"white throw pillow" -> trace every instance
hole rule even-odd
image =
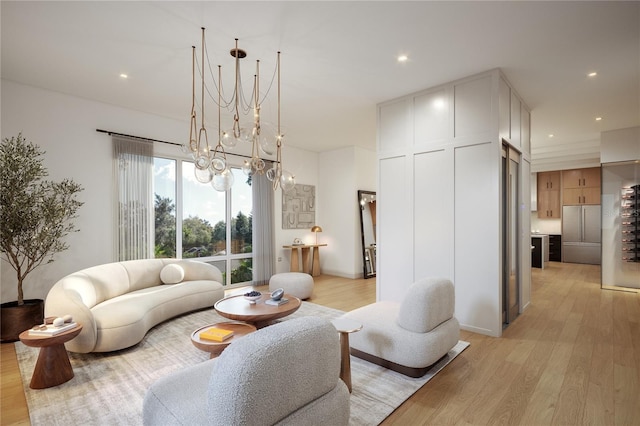
[[[174,284],[179,283],[183,280],[184,276],[184,269],[180,265],[174,264],[169,264],[164,266],[160,273],[160,277],[161,281],[165,284]]]

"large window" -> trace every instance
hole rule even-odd
[[[154,162],[155,236],[155,257],[195,258],[217,266],[222,272],[225,280],[224,285],[245,285],[252,280],[252,191],[250,182],[238,167],[231,169],[235,179],[232,189],[228,193],[215,191],[210,184],[202,184],[195,179],[193,162],[155,157]]]

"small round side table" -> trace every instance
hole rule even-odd
[[[80,333],[83,325],[79,324],[74,328],[53,336],[37,336],[29,335],[29,330],[24,331],[19,335],[19,339],[27,346],[40,348],[39,355],[34,370],[30,384],[30,388],[35,389],[43,389],[59,385],[68,381],[75,376],[64,344],[64,343],[73,339]]]
[[[256,327],[250,324],[235,322],[223,322],[219,323],[211,324],[199,328],[191,333],[191,341],[195,347],[203,351],[210,353],[210,358],[214,358],[220,355],[222,352],[229,344],[245,335],[256,331]],[[235,335],[221,342],[211,340],[203,339],[199,337],[200,332],[212,327],[215,327],[233,331]]]
[[[352,392],[352,387],[350,363],[350,356],[349,333],[360,331],[364,324],[354,320],[346,318],[338,318],[331,321],[334,326],[340,334],[341,354],[341,366],[340,377],[348,387],[349,392]]]

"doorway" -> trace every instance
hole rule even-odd
[[[501,167],[502,221],[502,243],[501,247],[502,281],[502,316],[503,328],[507,327],[518,315],[520,311],[520,291],[521,287],[520,276],[520,246],[519,242],[520,214],[519,210],[520,198],[520,153],[514,149],[507,143],[503,142]]]

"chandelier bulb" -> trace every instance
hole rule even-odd
[[[249,160],[245,160],[243,163],[242,170],[245,175],[250,176],[251,176],[252,172],[251,162]]]
[[[295,187],[295,177],[291,172],[284,170],[283,169],[280,179],[280,186],[284,192],[287,192],[291,190]]]
[[[180,147],[180,151],[184,154],[189,154],[193,151],[192,150],[189,145],[190,144],[181,144]]]
[[[211,167],[213,172],[215,173],[219,173],[223,172],[226,168],[226,163],[224,159],[216,157],[214,157],[211,162]]]
[[[221,141],[222,145],[228,148],[232,148],[236,146],[238,142],[238,139],[232,136],[232,132],[228,131],[223,131]]]
[[[200,170],[204,170],[209,168],[211,164],[211,160],[208,155],[203,154],[199,154],[195,159],[195,163],[196,169]]]
[[[211,168],[202,169],[195,168],[195,176],[197,181],[204,184],[212,182],[213,174],[210,169]]]
[[[228,169],[226,169],[220,173],[214,174],[211,184],[216,191],[223,192],[230,190],[233,185],[235,179],[233,173]]]

